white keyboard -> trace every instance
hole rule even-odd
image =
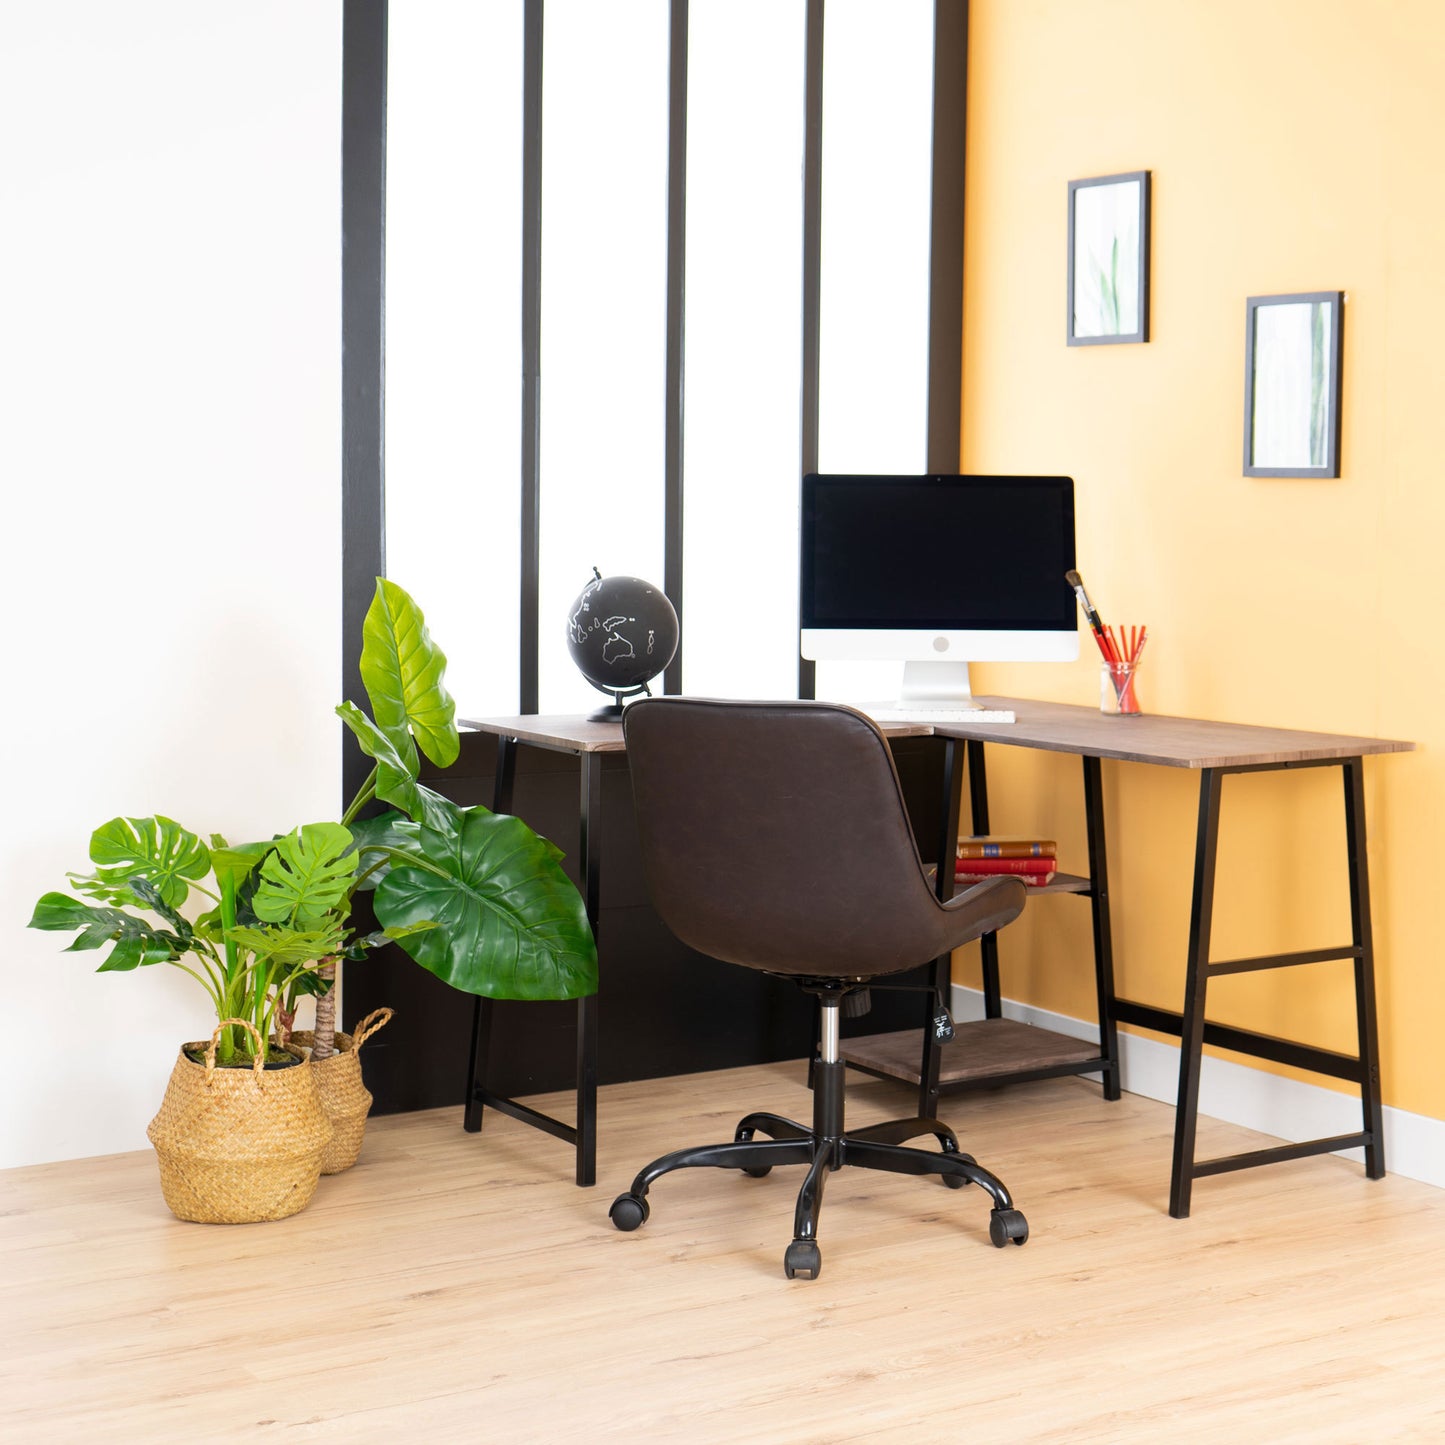
[[[960,708],[920,708],[911,709],[869,708],[868,713],[876,721],[885,722],[949,723],[954,722],[970,722],[982,724],[1011,724],[1017,721],[1015,712],[1010,709]]]

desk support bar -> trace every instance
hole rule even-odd
[[[1226,1025],[1205,1021],[1202,1042],[1216,1047],[1353,1083],[1363,1083],[1366,1071],[1359,1058],[1290,1040]],[[1181,1037],[1181,1014],[1120,998],[1115,1000],[1115,1014],[1120,1021]]]

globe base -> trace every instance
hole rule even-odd
[[[624,709],[622,703],[618,702],[597,708],[587,715],[587,720],[597,722],[620,722],[622,718]]]

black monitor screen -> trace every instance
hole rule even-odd
[[[1073,484],[1067,477],[948,476],[853,476],[809,474],[802,480],[800,625],[804,628],[917,628],[947,630],[1073,630],[1077,625],[1075,595],[1063,576],[1075,566]]]

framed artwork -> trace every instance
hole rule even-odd
[[[1313,292],[1248,298],[1247,310],[1243,465],[1245,476],[1315,478],[1339,477],[1343,294],[1339,292]]]
[[[1094,345],[1148,342],[1149,280],[1150,171],[1141,171],[1068,182],[1068,315],[1067,340],[1069,345]]]

